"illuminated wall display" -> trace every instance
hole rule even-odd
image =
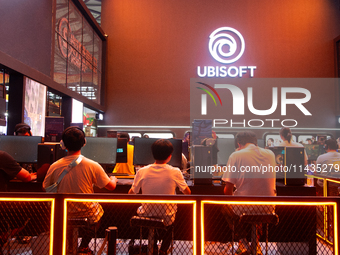
[[[215,60],[223,64],[230,64],[235,62],[240,59],[243,54],[245,50],[245,42],[243,37],[241,33],[235,29],[230,27],[221,27],[212,32],[209,37],[209,43],[208,47],[211,55]],[[256,66],[203,66],[204,67],[198,66],[197,69],[197,73],[199,77],[222,77],[220,78],[229,77],[233,78],[236,77],[243,77],[244,74],[249,74],[249,77],[254,77],[254,73],[256,69]]]
[[[68,20],[66,18],[62,18],[59,20],[58,31],[58,46],[61,53],[65,58],[69,58],[70,62],[71,63],[84,71],[88,69],[92,69],[97,74],[97,60],[85,47],[81,42],[77,40],[74,34],[71,30]],[[64,39],[69,37],[70,43],[73,47],[68,50],[68,45]],[[89,61],[85,61],[86,58]]]
[[[24,112],[24,122],[30,126],[32,130],[32,134],[35,136],[45,136],[45,127],[46,97],[46,93],[47,87],[42,84],[35,81],[25,76],[25,89]]]
[[[102,73],[102,41],[98,35],[77,9],[71,1],[57,0],[56,3],[55,41],[54,60],[54,70],[53,79],[60,84],[95,102],[100,104],[101,79]]]
[[[77,100],[73,99],[72,100],[72,123],[83,123],[83,103]]]

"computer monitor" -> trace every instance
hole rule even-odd
[[[81,150],[81,154],[86,157],[95,161],[101,164],[115,164],[116,162],[117,144],[117,138],[97,137],[87,137],[86,139],[87,143],[86,144]]]
[[[217,157],[217,161],[218,165],[227,165],[228,160],[230,155],[234,152],[235,152],[235,139],[233,138],[218,138],[217,141],[217,146],[218,150]]]
[[[134,143],[134,165],[146,165],[154,163],[155,161],[152,154],[151,147],[154,142],[158,140],[157,138],[135,138]],[[174,149],[171,160],[168,164],[171,165],[175,167],[181,167],[182,155],[182,140],[180,139],[168,139],[172,144],[174,148]]]
[[[287,167],[287,171],[285,171],[285,185],[292,186],[303,186],[305,183],[305,178],[306,180],[305,174],[304,167],[305,169],[304,160],[304,147],[286,147],[286,153],[285,164]]]
[[[37,163],[38,155],[38,144],[42,142],[42,137],[40,136],[0,136],[0,150],[4,151],[11,155],[18,163]]]
[[[276,178],[278,182],[284,180],[285,185],[292,186],[303,186],[305,182],[304,169],[304,147],[287,147],[277,146],[268,148],[274,152],[275,156],[276,165],[278,166],[276,173]]]
[[[117,143],[116,164],[117,163],[127,163],[127,142],[128,142],[126,138],[118,138]]]

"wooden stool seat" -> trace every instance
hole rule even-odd
[[[272,224],[276,225],[277,224],[279,220],[278,216],[274,213],[272,214],[258,214],[254,215],[250,214],[251,215],[246,214],[242,214],[240,217],[240,221],[251,224],[261,223],[266,224]]]
[[[67,222],[67,226],[70,228],[69,230],[71,234],[68,239],[68,254],[77,254],[78,242],[79,232],[79,228],[89,226],[90,224],[88,218],[68,218]]]
[[[133,227],[142,227],[151,228],[164,229],[166,228],[165,224],[164,219],[151,217],[137,216],[133,216],[130,220],[130,225]]]
[[[251,241],[252,245],[251,246],[251,254],[253,255],[257,255],[257,247],[259,247],[259,242],[258,238],[257,227],[261,224],[266,224],[266,255],[268,252],[268,225],[271,224],[275,225],[279,223],[279,218],[277,214],[273,213],[269,214],[245,214],[245,213],[240,216],[240,222],[247,223],[252,225],[251,230]]]
[[[141,255],[142,243],[142,228],[147,228],[149,229],[148,240],[148,253],[149,255],[158,254],[158,250],[156,250],[157,246],[157,240],[155,240],[155,229],[164,229],[164,231],[167,227],[165,223],[164,219],[159,218],[155,217],[135,216],[133,216],[130,220],[130,225],[133,227],[139,227],[140,229],[140,245],[139,250],[140,248],[140,253]]]

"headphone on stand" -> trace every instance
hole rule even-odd
[[[86,144],[86,140],[84,131],[80,128],[76,126],[71,126],[67,128],[63,131],[62,136],[62,140],[60,142],[61,149],[66,150],[67,150],[66,146],[65,145],[64,141],[63,141],[67,133],[71,132],[73,130],[77,130],[82,132],[84,138],[82,143],[82,147],[84,147]]]

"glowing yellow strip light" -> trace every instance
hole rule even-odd
[[[321,179],[325,180],[329,182],[339,183],[340,185],[340,180],[338,181],[339,180],[330,179],[325,177],[313,176],[309,176],[316,179]],[[304,175],[307,176],[307,174]]]
[[[319,234],[316,234],[318,237],[326,242],[331,245],[333,245],[335,244],[331,242],[331,241],[324,237]]]
[[[327,242],[331,243],[332,242],[328,240],[328,209],[325,205],[324,207],[324,233],[325,237],[324,237]],[[340,183],[340,181],[332,180],[334,179],[323,178],[324,180],[323,187],[324,197],[328,197],[328,182],[339,183]]]
[[[334,210],[333,214],[334,220],[334,243],[337,244],[338,242],[338,228],[337,207],[337,203],[333,202],[300,202],[278,201],[273,202],[263,201],[220,201],[206,200],[202,200],[201,203],[201,254],[204,255],[204,242],[205,244],[204,235],[204,205],[207,204],[233,205],[282,205],[311,206],[316,206],[320,205],[325,206],[334,206]],[[338,247],[337,245],[334,245],[334,254],[337,255],[339,254]]]
[[[340,183],[340,181],[335,180],[326,178],[324,179],[329,182]]]
[[[333,245],[333,243],[329,240],[328,239],[328,214],[328,210],[326,206],[323,206],[324,210],[323,224],[324,232],[324,237],[320,236],[322,235],[317,234],[318,236],[327,242]],[[321,179],[324,181],[323,186],[323,195],[324,197],[328,197],[328,188],[327,190],[328,184],[326,183],[331,182],[340,184],[340,181],[323,177],[315,176],[312,178]]]
[[[196,233],[197,232],[196,221],[197,217],[196,212],[196,203],[198,203],[194,200],[155,200],[147,199],[149,200],[126,199],[78,199],[68,198],[64,200],[64,207],[63,230],[63,255],[66,255],[66,238],[67,232],[66,234],[67,224],[67,203],[70,202],[87,202],[110,203],[119,203],[124,204],[145,203],[162,204],[166,203],[187,204],[192,204],[193,206],[193,255],[197,255],[196,243],[197,238]]]
[[[4,197],[0,197],[0,202],[2,201],[7,202],[5,201],[16,202],[51,202],[50,228],[50,242],[49,255],[52,255],[53,253],[54,232],[54,219],[55,203],[55,199],[53,198],[17,198],[19,197],[12,198],[14,197],[8,198]]]

